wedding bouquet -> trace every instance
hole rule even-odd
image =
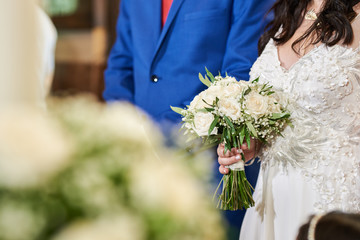
[[[257,139],[264,143],[266,143],[277,135],[281,135],[282,130],[286,124],[291,124],[290,119],[290,113],[285,109],[286,101],[279,95],[281,94],[274,91],[272,86],[266,83],[261,85],[258,78],[250,82],[246,81],[238,81],[233,77],[228,76],[224,77],[220,75],[214,77],[206,68],[207,76],[202,76],[199,72],[199,78],[208,88],[197,95],[186,109],[172,107],[172,110],[182,115],[184,134],[189,136],[189,141],[201,137],[205,146],[212,146],[220,143],[224,143],[225,149],[225,153],[233,148],[239,148],[245,141],[250,149],[251,138]],[[224,175],[215,194],[216,195],[221,184],[223,184],[222,191],[219,196],[218,207],[224,210],[236,210],[253,206],[254,202],[252,195],[253,188],[247,179],[244,170],[245,163],[244,154],[240,151],[243,160],[229,166],[231,172],[227,175]]]

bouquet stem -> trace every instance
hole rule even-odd
[[[229,174],[224,175],[217,188],[214,197],[215,197],[222,183],[223,184],[222,191],[218,198],[218,203],[216,207],[222,210],[230,210],[232,211],[246,209],[250,207],[254,206],[254,201],[252,197],[252,192],[254,189],[248,181],[245,174],[245,171],[241,170],[230,170]]]

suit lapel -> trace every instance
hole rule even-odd
[[[154,61],[159,50],[169,30],[169,29],[173,22],[184,0],[173,0],[173,2],[168,15],[167,19],[163,28],[161,32],[159,40],[157,44],[156,50],[152,61]]]

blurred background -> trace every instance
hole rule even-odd
[[[120,0],[0,0],[0,53],[0,240],[177,240],[181,239],[202,240],[223,240],[225,236],[221,217],[209,195],[212,158],[204,153],[192,154],[180,149],[167,147],[160,131],[149,118],[133,106],[125,103],[104,104],[101,100],[103,85],[103,74],[108,53],[115,39],[115,28]],[[54,74],[54,47],[56,38],[55,67]],[[96,96],[96,101],[92,97],[85,93],[91,93]],[[49,88],[51,97],[46,98]]]
[[[58,32],[58,36],[55,59],[56,64],[54,78],[51,90],[51,95],[61,96],[62,95],[71,95],[79,93],[92,93],[100,100],[102,100],[101,94],[104,86],[103,76],[103,72],[106,66],[106,59],[109,51],[115,39],[116,34],[115,29],[119,8],[120,0],[41,0],[41,4],[52,20]]]

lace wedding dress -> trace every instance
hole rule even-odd
[[[296,240],[298,229],[308,218],[312,214],[336,210],[356,212],[360,212],[360,57],[359,48],[352,49],[337,45],[329,47],[323,44],[315,48],[296,62],[288,71],[280,65],[277,48],[271,39],[263,53],[254,64],[251,70],[251,80],[259,77],[262,83],[268,82],[285,95],[289,100],[288,108],[291,112],[294,128],[287,127],[283,133],[284,137],[279,137],[263,149],[260,155],[261,163],[261,168],[254,194],[255,207],[248,209],[241,229],[240,240]]]

